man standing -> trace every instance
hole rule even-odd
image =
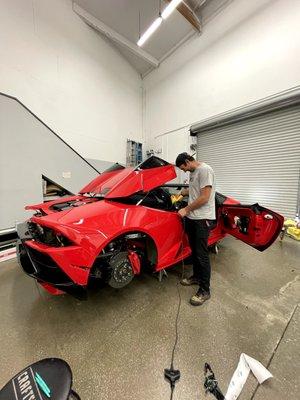
[[[197,161],[187,153],[180,153],[176,159],[176,166],[185,172],[190,172],[189,189],[183,189],[180,193],[184,196],[189,195],[188,205],[178,212],[185,222],[185,229],[188,236],[189,242],[192,252],[193,274],[190,278],[186,278],[182,279],[181,284],[186,286],[195,285],[200,285],[197,293],[191,297],[190,302],[193,306],[201,305],[210,298],[210,283],[211,269],[208,251],[208,238],[211,225],[216,218],[215,211],[215,175],[213,169],[206,163]]]

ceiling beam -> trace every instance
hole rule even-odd
[[[192,26],[197,32],[201,32],[201,24],[199,19],[192,9],[183,1],[177,6],[177,9],[183,16]],[[169,3],[172,1],[170,0],[164,0],[165,2]]]
[[[87,24],[101,33],[111,40],[125,47],[133,53],[149,63],[150,64],[155,67],[159,67],[159,61],[148,53],[135,44],[133,43],[123,36],[115,31],[111,28],[79,6],[79,5],[74,2],[73,7],[74,12],[78,14]]]

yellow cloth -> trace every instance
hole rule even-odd
[[[287,230],[287,234],[289,235],[296,240],[300,241],[300,228],[293,227],[289,227]]]
[[[296,227],[296,223],[295,221],[291,219],[288,219],[284,221],[284,226],[287,227]]]
[[[177,194],[173,194],[172,196],[171,194],[171,198],[172,204],[176,204],[175,203],[182,200],[183,198],[184,197],[180,194],[176,195]]]
[[[287,230],[286,229],[287,234],[296,240],[300,241],[300,226],[296,224],[297,223],[293,220],[289,219],[284,222],[284,226]]]

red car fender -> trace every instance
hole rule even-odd
[[[139,256],[134,251],[130,250],[128,252],[128,257],[132,266],[135,275],[136,275],[140,273],[141,264]]]

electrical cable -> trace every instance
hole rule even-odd
[[[171,386],[171,389],[170,400],[173,400],[174,386]]]
[[[171,369],[173,369],[174,361],[174,357],[176,348],[178,341],[178,321],[180,312],[181,304],[181,296],[180,291],[178,285],[178,281],[176,285],[179,299],[177,312],[175,322],[175,340],[172,352],[171,361]]]
[[[178,281],[176,285],[179,301],[178,300],[178,305],[175,322],[175,340],[172,352],[170,364],[170,369],[165,369],[164,371],[164,375],[166,379],[170,382],[171,391],[170,396],[170,400],[172,400],[176,381],[180,379],[180,371],[178,370],[174,370],[174,363],[175,351],[177,346],[178,340],[178,322],[180,313],[181,305],[182,300],[179,288],[179,284],[180,280],[178,278]],[[181,240],[181,248],[183,254],[183,239],[185,232],[185,221],[183,218],[183,230]],[[184,272],[184,262],[183,258],[181,262],[182,264],[182,268],[181,279],[183,278]]]
[[[178,306],[176,315],[175,324],[175,340],[172,352],[170,364],[170,368],[169,369],[165,369],[164,372],[165,379],[169,381],[171,389],[170,398],[171,400],[173,399],[173,395],[176,382],[180,379],[180,371],[174,369],[174,360],[175,352],[178,341],[178,321],[180,312],[181,302],[181,297],[178,285],[179,283],[178,281],[176,285],[179,298]]]
[[[178,322],[180,311],[181,305],[181,301],[182,301],[180,292],[179,287],[179,279],[176,285],[179,299],[177,312],[175,322],[175,341],[174,346],[172,351],[171,364],[171,368],[173,368],[174,359],[175,351],[177,345],[178,339]],[[183,240],[185,232],[185,219],[182,220],[183,226],[183,230],[181,238],[181,250],[183,254]],[[182,259],[181,264],[182,268],[181,275],[181,279],[183,279],[184,273],[184,259]]]

